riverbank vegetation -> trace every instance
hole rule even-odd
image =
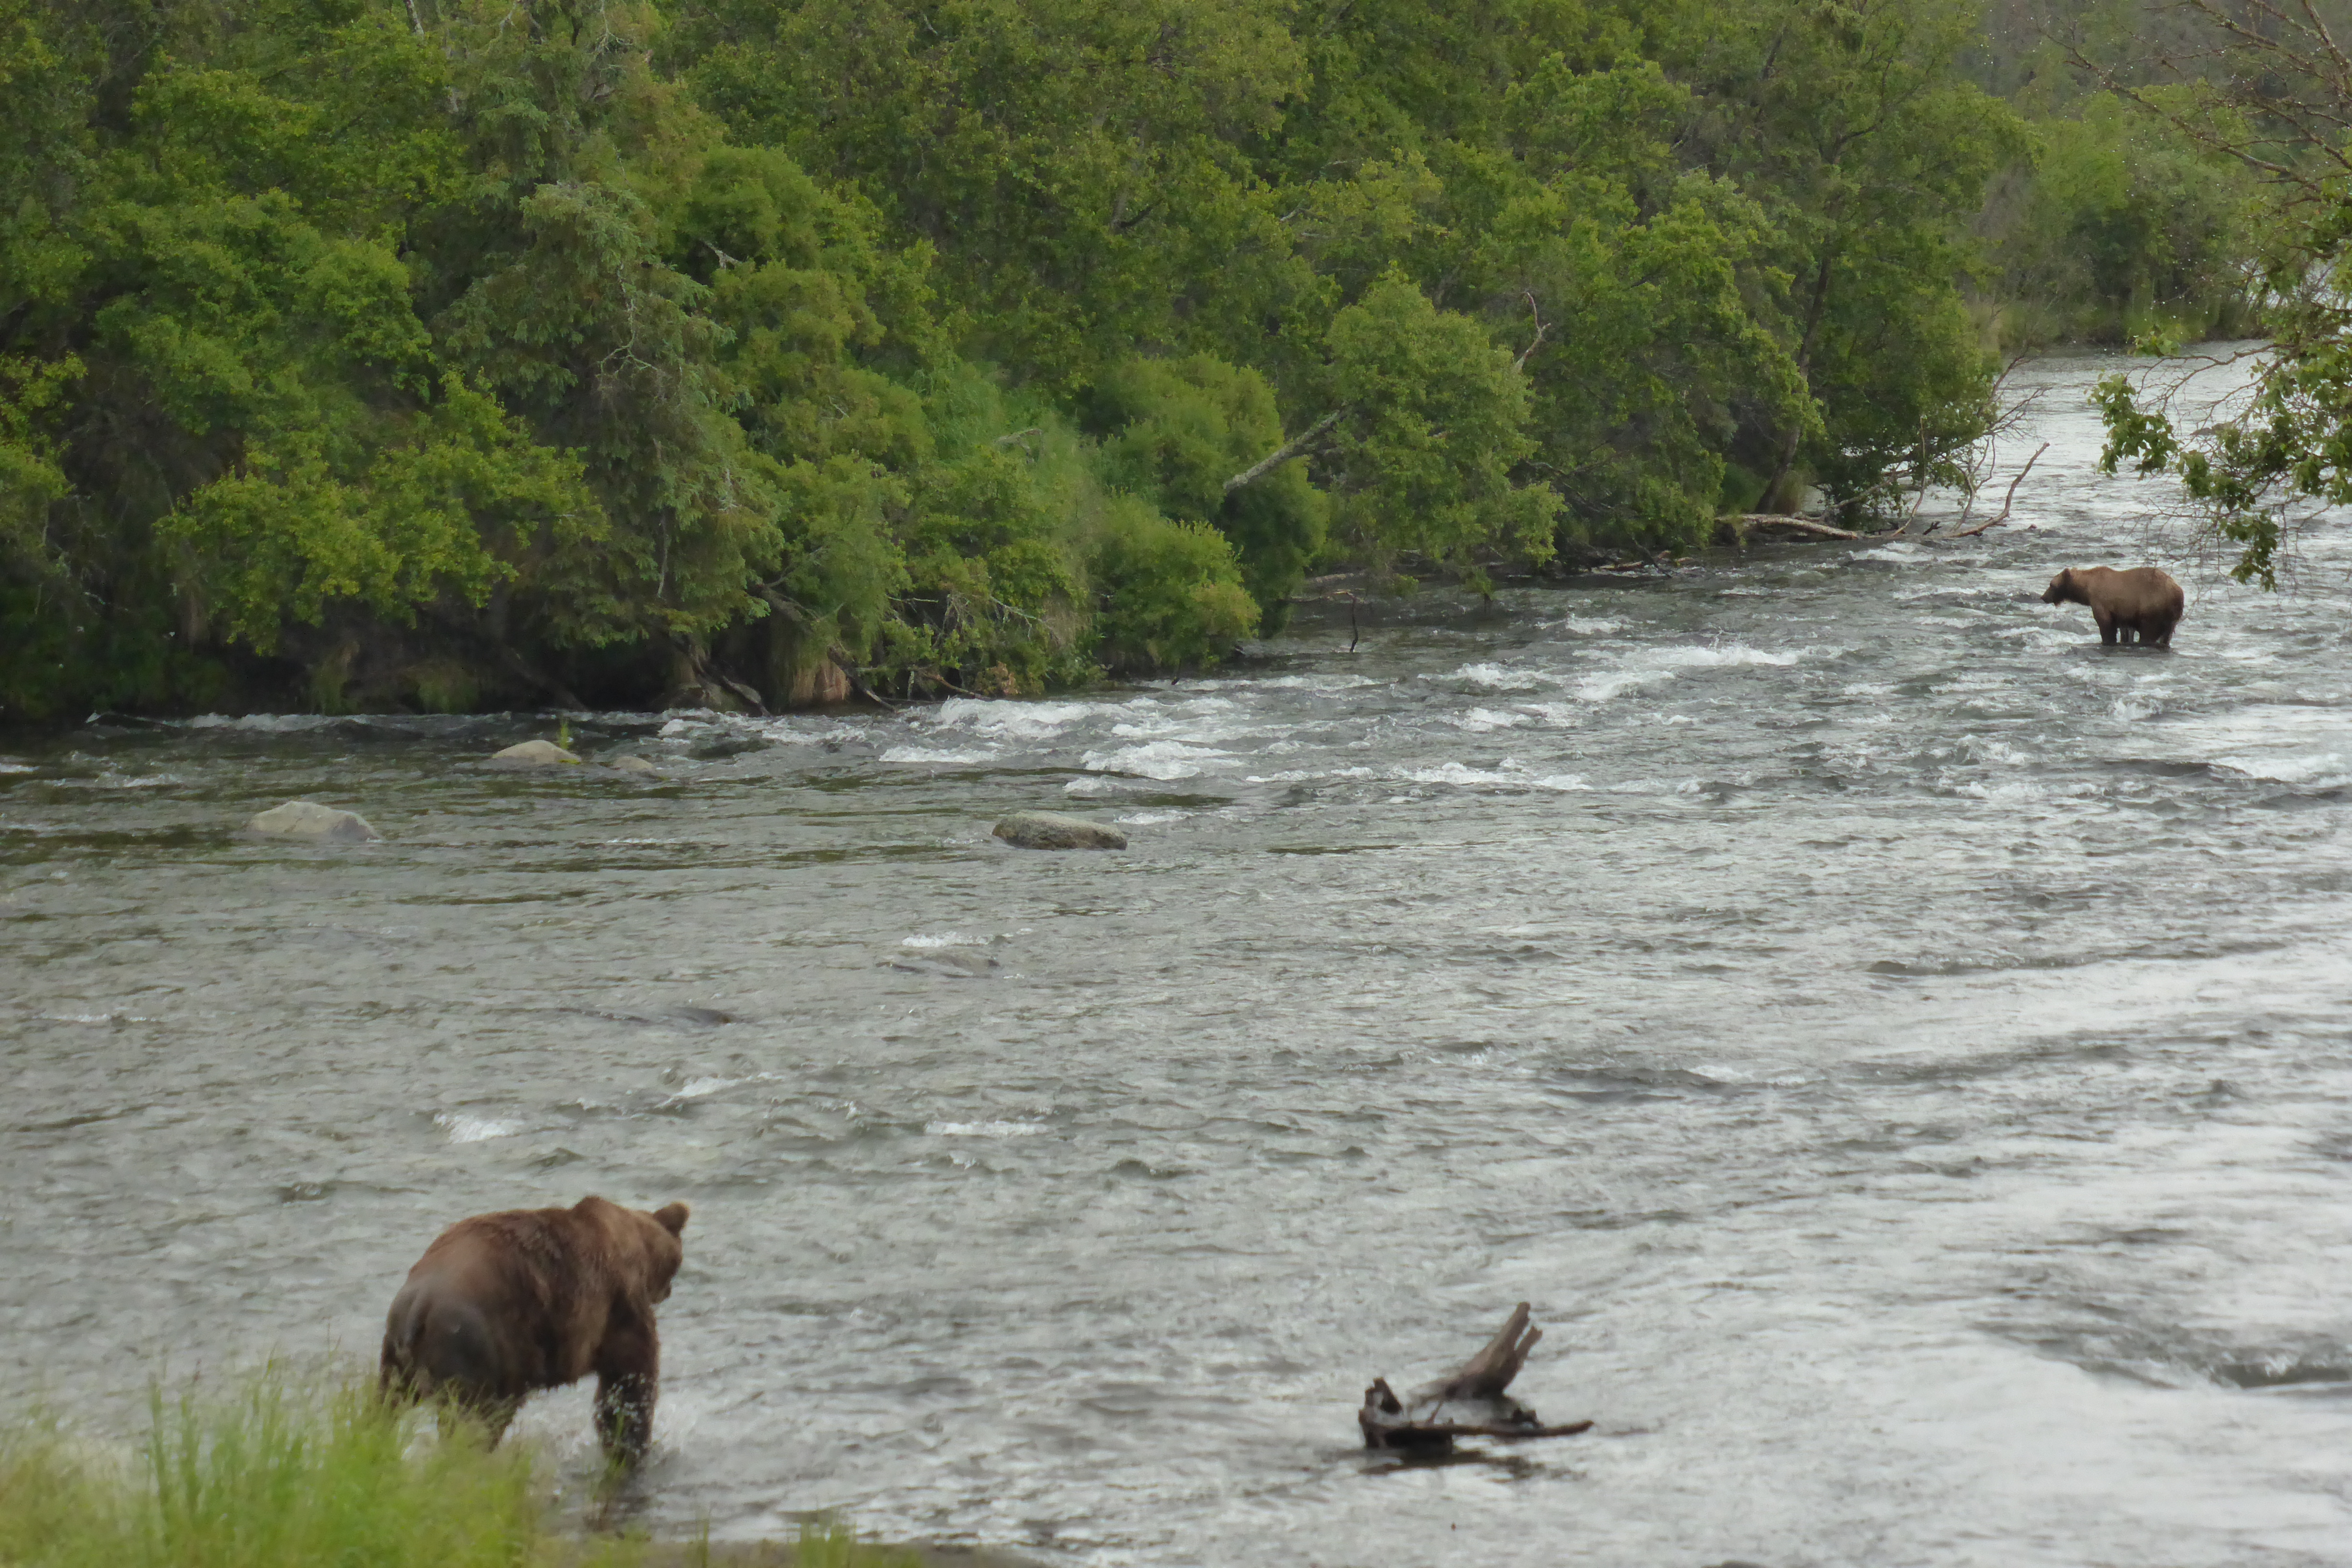
[[[45,1420],[19,1419],[0,1428],[0,1563],[14,1568],[691,1568],[741,1560],[812,1568],[923,1568],[920,1552],[866,1545],[838,1525],[807,1530],[795,1547],[743,1550],[564,1533],[555,1527],[549,1493],[527,1447],[513,1443],[490,1451],[461,1434],[445,1441],[430,1437],[431,1417],[387,1411],[363,1383],[311,1385],[279,1372],[257,1376],[224,1393],[156,1396],[144,1443],[122,1449],[94,1443]]]
[[[2011,352],[2071,342],[2111,345],[2186,342],[2252,335],[2263,293],[2258,261],[2270,205],[2260,175],[2180,117],[2226,89],[2231,67],[2210,20],[2160,0],[1994,0],[1971,75],[2026,118],[2035,151],[1995,177],[1976,224],[1989,267],[1966,286],[2001,346]]]
[[[2273,189],[2280,216],[2260,253],[2266,342],[2259,353],[2237,352],[2206,368],[2250,368],[2247,383],[2223,407],[2213,405],[2227,384],[2197,375],[2107,377],[2096,394],[2110,436],[2102,464],[2110,473],[2127,462],[2142,474],[2173,473],[2201,518],[2201,542],[2231,553],[2236,578],[2273,589],[2294,563],[2298,534],[2352,501],[2352,289],[2347,286],[2352,238],[2352,65],[2340,42],[2352,20],[2340,4],[2246,7],[2228,0],[2182,0],[2179,16],[2203,38],[2202,68],[2170,94],[2155,89],[2134,95],[2170,129],[2231,160]]]
[[[13,110],[0,179],[0,723],[78,716],[89,709],[788,706],[863,694],[1017,693],[1200,666],[1281,623],[1310,574],[1356,565],[1394,584],[1437,572],[1466,581],[1704,542],[1727,510],[1883,508],[1907,487],[1953,479],[1990,420],[2001,348],[2054,337],[2234,329],[2248,203],[2232,165],[2081,81],[2041,29],[1959,0],[0,0],[0,70]],[[2129,41],[2146,19],[2105,2],[2063,18]]]

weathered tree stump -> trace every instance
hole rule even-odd
[[[1358,1416],[1367,1447],[1437,1454],[1450,1451],[1458,1436],[1486,1436],[1511,1440],[1572,1436],[1591,1428],[1591,1420],[1546,1426],[1534,1410],[1506,1393],[1543,1333],[1530,1325],[1528,1303],[1518,1303],[1494,1338],[1451,1376],[1419,1386],[1401,1399],[1384,1378],[1374,1378]]]

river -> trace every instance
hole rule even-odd
[[[467,1213],[577,1199],[692,1203],[686,1266],[664,1314],[665,1394],[638,1503],[652,1528],[756,1537],[831,1507],[880,1536],[1000,1542],[1058,1564],[2159,1564],[2352,1563],[2352,540],[2315,533],[2300,594],[2263,595],[2195,561],[2174,649],[2102,648],[2085,610],[2037,602],[2059,566],[2155,560],[2165,482],[2099,477],[2087,385],[2114,362],[2074,357],[2027,372],[2049,391],[2008,457],[2049,441],[2007,528],[1974,540],[1787,545],[1698,558],[1683,573],[1510,589],[1490,609],[1434,595],[1367,614],[1359,648],[1328,606],[1216,677],[1050,700],[751,720],[692,712],[574,721],[580,749],[653,757],[666,782],[493,773],[477,760],[552,718],[101,721],[53,741],[0,740],[1,1396],[126,1407],[149,1375],[373,1347],[399,1278],[439,1226]],[[1549,1331],[1514,1391],[1587,1436],[1415,1468],[1361,1452],[1352,1413],[1371,1376],[1419,1382],[1464,1357],[1522,1299]],[[298,795],[363,811],[384,841],[326,848],[242,838],[247,816]],[[1023,853],[988,834],[1014,807],[1066,809],[1124,826],[1125,854]],[[520,1427],[585,1473],[587,1396],[537,1400]]]

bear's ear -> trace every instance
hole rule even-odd
[[[689,1216],[689,1206],[682,1202],[673,1202],[654,1213],[652,1217],[673,1236],[680,1235]]]

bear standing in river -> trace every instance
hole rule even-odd
[[[2053,578],[2042,598],[2047,604],[2078,603],[2090,606],[2105,645],[2137,640],[2147,645],[2168,647],[2172,632],[2184,612],[2185,596],[2179,584],[2163,570],[2148,567],[2122,570],[2095,567],[2063,570]]]
[[[648,1214],[589,1195],[573,1207],[508,1211],[467,1218],[444,1230],[414,1266],[390,1309],[382,1351],[380,1389],[410,1399],[443,1396],[484,1422],[495,1445],[530,1392],[572,1384],[592,1372],[599,1377],[595,1421],[608,1458],[631,1462],[641,1457],[649,1438],[658,1381],[658,1346],[653,1308],[667,1299],[680,1263],[688,1205],[677,1202]]]

